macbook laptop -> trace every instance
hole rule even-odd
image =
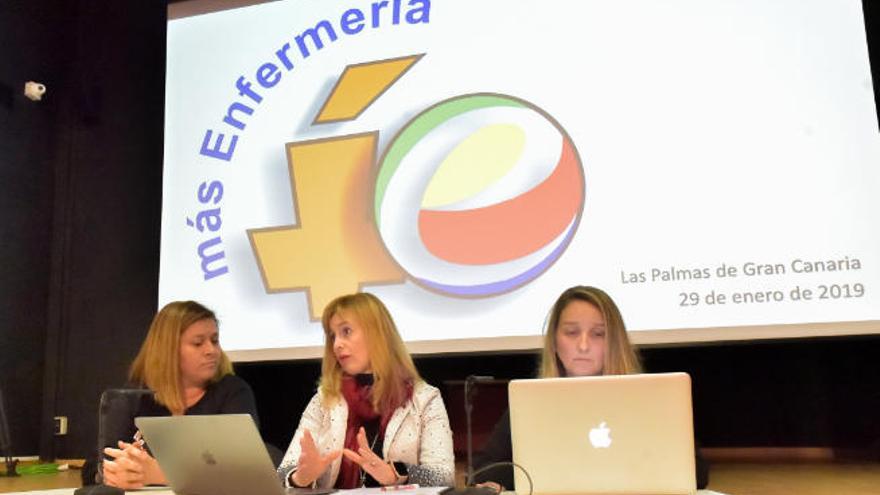
[[[282,495],[292,493],[329,493],[334,490],[285,489],[277,475],[269,455],[251,416],[246,414],[159,417],[137,417],[135,423],[160,466],[176,495]]]
[[[509,392],[513,461],[527,470],[533,482],[535,494],[692,494],[696,492],[694,446],[690,377],[685,373],[666,373],[569,378],[514,380],[509,383]],[[516,493],[527,494],[530,485],[521,470],[514,469]]]

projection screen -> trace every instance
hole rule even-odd
[[[290,0],[188,16],[193,4],[173,4],[168,27],[165,148],[159,302],[196,299],[218,312],[223,346],[237,361],[317,357],[324,339],[319,318],[326,303],[339,295],[367,290],[385,301],[411,351],[418,353],[472,352],[538,348],[547,311],[562,289],[580,284],[602,287],[618,302],[635,343],[647,344],[880,333],[880,141],[862,6],[858,0],[553,0],[431,0],[348,1]]]

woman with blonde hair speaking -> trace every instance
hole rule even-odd
[[[325,337],[322,373],[318,390],[306,408],[278,471],[287,486],[348,489],[364,486],[387,486],[405,483],[417,483],[424,486],[449,486],[453,485],[454,467],[452,437],[446,410],[438,390],[421,380],[386,307],[379,299],[367,292],[340,297],[330,302],[324,310],[322,321]]]
[[[155,416],[248,413],[257,421],[256,407],[253,393],[247,383],[233,375],[231,362],[220,346],[217,318],[211,310],[194,301],[178,301],[167,304],[155,315],[145,339],[130,369],[130,380],[134,386],[145,387],[153,393],[144,395],[129,421],[129,431],[118,442],[118,448],[107,446],[103,452],[112,459],[102,462],[101,471],[104,484],[126,489],[134,489],[153,484],[168,484],[158,464],[140,440],[134,424],[134,418],[140,416]]]

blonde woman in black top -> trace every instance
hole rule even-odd
[[[156,461],[138,438],[134,422],[134,417],[206,414],[247,413],[258,419],[253,393],[247,383],[233,375],[231,362],[220,346],[217,318],[211,310],[194,301],[179,301],[170,303],[161,309],[154,318],[139,352],[131,365],[130,380],[134,386],[147,388],[154,393],[144,395],[131,419],[129,430],[118,442],[116,446],[105,446],[104,453],[108,458],[102,462],[101,473],[105,484],[125,489],[135,489],[154,484],[167,484],[164,474]]]
[[[564,291],[551,308],[547,323],[538,376],[542,378],[630,374],[641,373],[642,367],[638,354],[631,344],[619,309],[609,295],[600,289],[587,286],[575,286]],[[474,465],[477,469],[496,462],[510,462],[512,458],[509,411],[506,411],[495,427],[486,447],[475,460]],[[480,485],[501,492],[504,488],[513,489],[513,474],[511,466],[504,466],[481,473],[475,479]],[[698,454],[697,459],[697,478],[699,487],[706,487],[708,476],[708,467]]]

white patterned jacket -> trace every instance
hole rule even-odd
[[[420,381],[414,385],[412,397],[402,406],[395,410],[386,428],[383,444],[383,458],[388,462],[401,462],[407,465],[408,483],[416,483],[422,486],[452,486],[454,482],[454,461],[451,429],[443,400],[437,388]],[[327,409],[322,403],[322,395],[319,390],[307,405],[290,445],[278,469],[279,476],[283,479],[286,486],[290,486],[289,477],[295,471],[301,450],[300,441],[305,429],[309,430],[321,454],[326,455],[330,452],[343,449],[349,408],[342,397]],[[339,474],[341,457],[335,460],[316,482],[316,488],[332,488]]]

